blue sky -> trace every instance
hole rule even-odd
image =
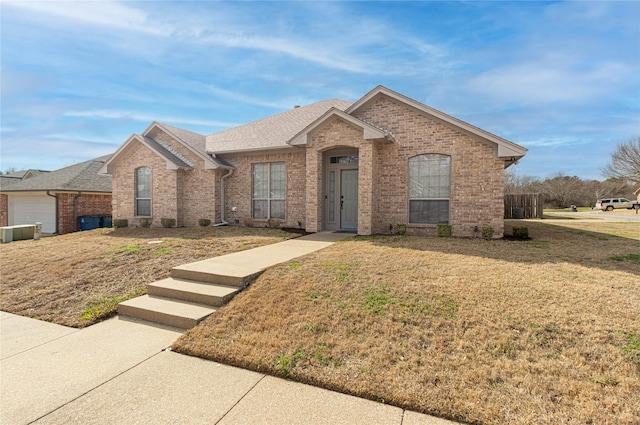
[[[600,172],[618,142],[640,134],[640,2],[299,2],[127,1],[39,2],[2,0],[1,5],[1,68],[0,167],[55,169],[115,151],[133,133],[141,133],[154,119],[206,135],[319,100],[338,98],[354,101],[380,84],[530,149],[527,155],[516,167],[518,174],[548,177],[558,172],[601,180]]]

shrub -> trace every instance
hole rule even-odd
[[[245,217],[243,220],[243,225],[247,227],[253,227],[255,223],[253,218],[251,217]]]
[[[516,238],[521,239],[529,239],[529,234],[528,227],[524,226],[514,226],[512,231],[512,235]]]
[[[210,219],[202,218],[198,220],[198,223],[200,227],[207,227],[211,224],[211,220]]]
[[[494,233],[494,229],[492,227],[488,226],[484,227],[482,227],[482,237],[489,240],[490,239],[492,239]]]
[[[144,228],[149,228],[151,225],[152,219],[148,218],[140,218],[139,221],[139,225]]]
[[[395,223],[397,224],[393,224],[392,230],[393,234],[400,235],[406,235],[407,229],[407,228],[406,224],[405,224]]]
[[[271,218],[267,220],[268,227],[275,228],[279,228],[281,224],[281,220],[277,218]]]
[[[113,226],[116,228],[124,228],[128,227],[128,220],[126,219],[114,219],[113,222]]]
[[[176,219],[172,218],[161,218],[161,222],[162,226],[166,228],[170,228],[175,227],[176,223]]]
[[[437,236],[440,237],[451,237],[452,235],[452,225],[448,224],[437,224],[436,228],[437,230]]]

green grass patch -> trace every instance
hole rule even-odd
[[[620,262],[625,261],[629,261],[636,264],[640,264],[640,254],[630,254],[626,255],[622,255],[612,256],[608,258],[611,260],[618,261]]]
[[[130,292],[124,295],[103,299],[88,307],[82,309],[81,316],[81,320],[86,321],[95,321],[102,320],[114,315],[116,312],[117,306],[119,303],[138,296],[145,294],[147,290],[141,289]]]

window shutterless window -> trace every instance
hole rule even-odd
[[[136,170],[135,183],[135,216],[151,216],[151,169],[148,167],[141,167]]]
[[[449,223],[449,215],[451,168],[451,160],[450,156],[438,154],[427,154],[409,158],[409,223],[436,224]]]
[[[285,219],[286,174],[285,169],[285,163],[277,162],[279,163],[265,163],[253,164],[252,171],[253,180],[252,213],[253,217],[259,219],[277,218],[280,219]]]

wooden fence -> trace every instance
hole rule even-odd
[[[521,194],[517,195],[505,195],[504,200],[504,219],[523,218],[542,218],[543,214],[543,204],[544,200],[542,194]]]

